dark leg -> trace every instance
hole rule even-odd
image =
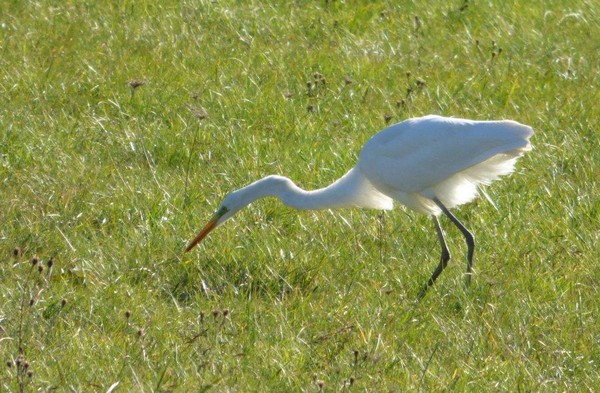
[[[467,271],[466,282],[467,286],[470,284],[472,271],[472,265],[475,243],[473,234],[445,207],[438,198],[434,198],[433,200],[436,204],[444,213],[458,228],[463,234],[465,238],[468,247],[467,258]]]
[[[418,299],[422,299],[424,296],[428,288],[433,285],[435,281],[447,265],[450,258],[450,254],[446,244],[443,231],[436,216],[433,216],[433,220],[435,225],[437,234],[441,247],[441,256],[439,264],[426,284],[422,288],[418,296]]]

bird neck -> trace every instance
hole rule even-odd
[[[241,193],[242,205],[247,205],[260,198],[271,196],[279,198],[286,206],[302,210],[311,210],[350,207],[363,207],[387,209],[391,208],[391,199],[376,191],[361,174],[357,168],[353,168],[342,177],[330,185],[320,189],[309,191],[303,189],[294,184],[290,179],[280,176],[268,176],[237,191]]]
[[[288,178],[280,176],[267,176],[237,191],[241,194],[242,204],[247,205],[261,198],[271,196],[279,198],[285,206],[303,210],[313,210],[351,206],[353,205],[349,200],[349,194],[340,179],[327,187],[310,191],[305,190],[297,186]]]

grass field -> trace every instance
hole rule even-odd
[[[0,391],[309,391],[545,391],[596,391],[600,385],[600,272],[598,268],[600,207],[600,105],[600,3],[590,0],[529,2],[507,1],[212,1],[7,1],[0,2]],[[363,142],[387,124],[430,113],[480,119],[511,118],[535,128],[534,150],[519,161],[516,173],[486,189],[498,210],[483,197],[454,211],[474,233],[478,242],[472,286],[464,286],[465,247],[461,234],[444,219],[454,260],[422,302],[414,299],[439,260],[439,248],[431,219],[400,208],[384,213],[371,210],[296,212],[271,199],[258,201],[215,232],[190,254],[181,252],[228,192],[269,174],[283,174],[309,189],[327,185],[353,167]]]

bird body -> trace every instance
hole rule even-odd
[[[358,166],[364,175],[379,191],[416,211],[426,214],[439,214],[440,210],[432,201],[435,196],[449,208],[469,202],[477,195],[477,185],[482,184],[486,185],[500,176],[512,172],[517,157],[531,148],[528,140],[533,133],[531,128],[510,120],[496,121],[476,121],[431,115],[404,121],[394,125],[376,134],[365,144],[360,155]]]
[[[477,188],[513,171],[516,159],[532,148],[528,140],[533,134],[532,128],[510,120],[492,121],[478,121],[429,115],[424,117],[410,119],[386,128],[369,139],[361,151],[357,165],[329,186],[313,191],[303,190],[286,177],[278,176],[268,176],[227,195],[211,220],[188,246],[186,252],[190,250],[215,228],[230,218],[243,207],[262,197],[273,196],[279,198],[287,206],[301,210],[352,207],[383,209],[392,209],[394,199],[418,212],[433,216],[442,249],[441,262],[422,292],[433,283],[450,258],[437,217],[443,211],[463,233],[469,247],[467,271],[470,277],[474,240],[472,235],[447,209],[469,202],[478,195]]]

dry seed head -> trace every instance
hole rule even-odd
[[[125,315],[126,319],[130,319],[131,315],[131,311],[127,310],[125,313]]]
[[[420,19],[416,14],[414,17],[414,29],[418,31],[421,27],[421,23]]]
[[[40,264],[38,267],[38,272],[42,273],[40,272],[42,272],[44,268],[43,269],[43,265]]]
[[[53,260],[51,257],[47,262],[48,269],[49,267],[50,269],[53,265]]]
[[[190,112],[199,120],[203,120],[208,118],[208,114],[204,108],[199,108],[190,104],[186,103],[185,104],[185,105]]]
[[[62,299],[61,303],[61,307],[62,307],[66,306],[67,302],[67,301],[66,299]]]
[[[37,265],[39,261],[37,257],[33,257],[35,258],[32,258],[31,262],[32,266],[33,266]]]
[[[145,84],[143,81],[139,80],[132,80],[128,82],[129,86],[133,89],[137,89],[139,87],[144,85]]]
[[[220,314],[219,310],[216,310],[216,309],[212,311],[213,318],[215,318],[216,319],[219,315]]]
[[[15,247],[13,251],[13,256],[17,257],[21,255],[22,253],[22,251],[19,247]]]
[[[325,387],[325,382],[322,380],[317,380],[316,383],[321,391],[322,389],[323,391],[324,385]]]
[[[223,317],[226,318],[228,316],[229,312],[229,310],[228,309],[224,309],[222,313],[223,313]]]
[[[317,72],[313,74],[314,78],[314,81],[315,85],[319,83],[326,84],[326,79],[321,73]]]
[[[27,373],[27,375],[30,379],[33,375],[33,371],[29,370]]]

